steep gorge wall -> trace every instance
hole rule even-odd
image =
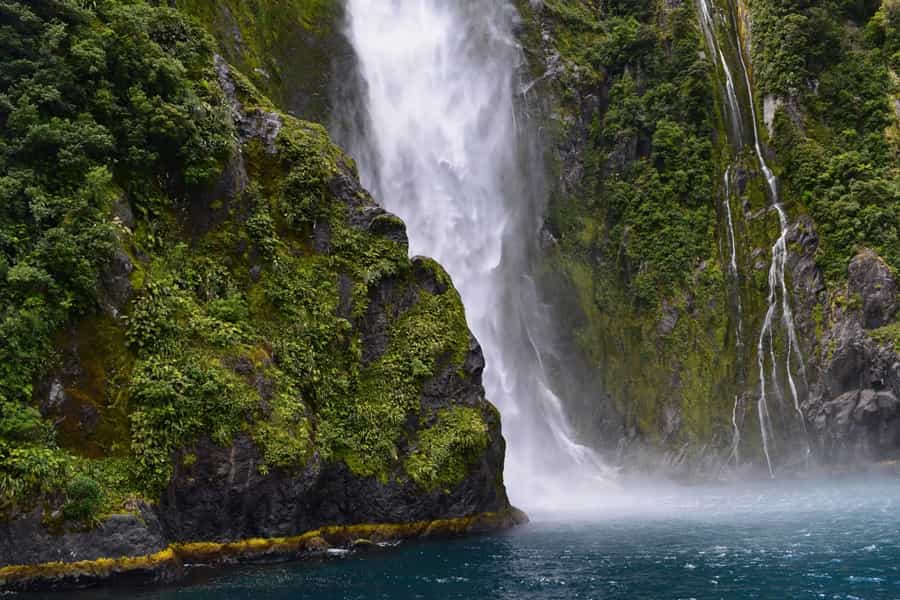
[[[349,76],[353,69],[353,52],[341,31],[344,17],[344,4],[339,0],[174,0],[173,4],[186,14],[191,15],[215,37],[219,50],[226,59],[243,73],[281,109],[297,117],[319,123],[328,123],[336,110],[335,79]]]
[[[544,235],[547,289],[571,289],[571,297],[559,301],[561,322],[594,375],[592,395],[570,406],[582,436],[607,450],[612,460],[714,476],[724,464],[765,467],[760,429],[757,344],[767,306],[771,250],[780,230],[755,154],[734,147],[724,72],[700,27],[701,5],[688,2],[596,2],[548,0],[518,3],[525,17],[521,38],[532,63],[535,86],[550,102],[543,109],[556,143],[551,151],[559,182],[548,211]],[[834,8],[833,15],[757,0],[749,4],[713,3],[720,47],[736,62],[737,45],[725,32],[736,24],[748,67],[767,161],[774,166],[788,215],[786,278],[805,368],[792,358],[804,419],[797,420],[785,371],[787,343],[783,330],[773,334],[776,375],[767,377],[777,470],[806,467],[806,443],[813,447],[813,460],[833,463],[890,459],[897,455],[896,387],[896,238],[898,215],[896,68],[898,9],[893,2]],[[741,97],[745,121],[736,126],[749,128],[749,99],[737,72],[734,96]],[[827,53],[816,37],[823,28],[831,36]],[[849,114],[854,105],[866,107],[860,118]],[[812,163],[828,169],[816,180]]]
[[[897,2],[832,3],[827,10],[764,0],[709,3],[716,29],[713,49],[701,26],[701,4],[692,2],[553,0],[516,2],[523,19],[518,33],[531,73],[526,75],[520,108],[542,118],[555,185],[541,238],[545,298],[558,314],[559,338],[558,381],[581,439],[604,449],[612,462],[710,476],[726,465],[765,469],[760,411],[759,339],[768,305],[772,248],[781,233],[767,185],[751,146],[736,149],[728,93],[741,103],[739,135],[748,136],[752,125],[748,91],[752,95],[765,157],[779,178],[779,195],[789,217],[785,277],[800,348],[792,348],[791,371],[804,419],[798,419],[787,374],[787,338],[776,311],[771,353],[765,340],[766,407],[778,469],[807,467],[807,448],[826,463],[893,458],[898,443],[894,424],[896,312],[894,305],[898,213]],[[182,4],[212,27],[233,60],[253,63],[260,50],[228,40],[263,39],[281,69],[317,73],[315,81],[285,78],[287,107],[302,114],[304,93],[332,98],[322,105],[333,123],[342,81],[355,76],[352,55],[341,36],[341,3],[294,0],[273,5],[292,14],[271,33],[266,15],[275,9],[242,2],[231,5],[183,0]],[[717,52],[730,64],[735,90],[729,93]],[[283,85],[254,71],[259,86]],[[323,48],[331,56],[328,76],[319,59]],[[747,90],[740,71],[742,55],[752,87]],[[261,19],[236,19],[227,15],[257,13]],[[884,315],[879,321],[866,320],[866,310]]]

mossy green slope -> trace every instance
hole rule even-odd
[[[330,117],[334,70],[339,57],[349,51],[339,34],[343,16],[343,3],[338,0],[176,0],[175,6],[195,18],[215,36],[220,50],[227,59],[244,73],[280,107],[306,119],[324,122]]]
[[[196,462],[191,448],[203,439],[226,448],[238,437],[250,438],[262,455],[256,471],[301,472],[312,462],[344,463],[356,477],[418,484],[423,493],[455,487],[488,448],[486,419],[492,421],[492,440],[499,440],[497,415],[482,397],[465,408],[426,409],[419,403],[424,384],[443,372],[461,376],[473,347],[460,298],[442,267],[429,260],[409,261],[403,222],[379,209],[357,183],[353,162],[331,143],[323,127],[278,112],[248,79],[214,55],[215,43],[200,26],[174,9],[141,2],[56,0],[39,4],[0,2],[0,45],[11,58],[0,62],[0,79],[9,91],[0,96],[4,204],[0,211],[0,290],[3,342],[0,346],[0,511],[8,519],[42,507],[46,525],[67,528],[66,520],[89,526],[106,515],[158,500],[176,470]],[[256,6],[277,21],[287,12],[304,27],[315,27],[328,2]],[[489,493],[503,481],[498,471]],[[269,37],[255,47],[265,54]],[[461,400],[446,394],[446,407]]]
[[[733,351],[724,350],[734,343],[733,327],[727,309],[727,289],[717,241],[716,166],[718,151],[716,100],[693,6],[642,2],[592,8],[582,2],[549,1],[529,19],[551,33],[552,52],[558,52],[566,67],[551,89],[564,112],[562,139],[582,139],[577,160],[583,170],[575,184],[562,189],[551,201],[546,226],[558,241],[547,258],[546,278],[572,290],[575,300],[566,313],[577,316],[570,332],[595,375],[598,400],[595,414],[581,420],[584,438],[603,444],[592,431],[611,409],[598,403],[604,391],[623,421],[618,435],[638,436],[653,445],[676,448],[688,445],[695,450],[720,436],[731,416],[722,398],[732,397],[732,380],[740,367]],[[560,161],[561,179],[574,166]]]

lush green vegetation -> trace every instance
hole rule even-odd
[[[548,224],[569,246],[568,250],[579,256],[597,256],[607,275],[621,280],[636,304],[652,308],[666,291],[685,283],[701,259],[709,254],[709,237],[715,214],[709,202],[712,187],[711,98],[707,63],[699,57],[696,19],[692,5],[686,4],[667,11],[667,28],[658,28],[656,5],[652,2],[606,3],[601,8],[570,0],[546,1],[544,11],[560,23],[556,29],[558,44],[565,57],[578,67],[581,79],[564,83],[585,93],[604,94],[608,99],[591,121],[586,161],[585,196],[555,203]]]
[[[332,72],[334,58],[345,50],[337,33],[341,23],[343,3],[339,0],[174,0],[174,6],[198,19],[214,34],[223,55],[249,77],[251,81],[280,107],[301,118],[324,122],[332,116],[329,106],[330,93],[333,89]]]
[[[421,432],[419,436],[418,447],[408,458],[406,467],[413,480],[426,487],[433,488],[440,485],[451,486],[465,480],[470,464],[478,459],[487,447],[488,441],[487,427],[478,409],[463,407],[455,407],[439,411],[437,423]]]
[[[583,173],[577,185],[551,200],[547,226],[559,242],[546,263],[545,283],[554,288],[568,286],[575,299],[564,309],[571,336],[597,378],[589,388],[606,392],[578,410],[582,437],[599,442],[612,409],[622,415],[625,428],[655,443],[709,442],[713,432],[727,431],[727,410],[712,399],[731,396],[722,382],[733,380],[736,357],[720,348],[732,344],[724,269],[718,264],[717,221],[718,154],[725,137],[718,134],[717,98],[712,79],[713,65],[703,51],[695,5],[657,2],[585,2],[574,0],[546,0],[540,17],[551,27],[554,43],[567,65],[556,90],[572,131],[561,131],[562,137],[582,140]],[[666,422],[673,413],[680,415],[676,424]],[[610,440],[622,432],[610,431]]]
[[[900,267],[900,139],[897,134],[898,117],[892,104],[900,93],[897,76],[900,65],[900,4],[894,0],[880,2],[831,0],[823,3],[755,1],[750,2],[753,29],[753,62],[760,91],[789,99],[802,110],[802,119],[791,119],[785,111],[780,114],[773,139],[789,194],[808,208],[823,239],[819,261],[830,280],[844,279],[847,265],[859,245],[874,248],[896,269]]]
[[[205,33],[167,8],[153,8],[142,3],[51,1],[38,3],[0,2],[0,45],[4,58],[0,65],[0,195],[0,386],[4,423],[0,451],[4,497],[38,488],[56,488],[66,477],[67,459],[53,447],[51,431],[28,405],[36,376],[53,366],[52,335],[65,323],[95,311],[99,270],[108,262],[121,228],[109,215],[113,200],[124,195],[141,212],[172,204],[194,186],[203,185],[220,172],[220,163],[230,151],[231,135],[220,92],[209,84],[211,44]]]
[[[338,199],[329,184],[337,177],[352,177],[353,163],[331,144],[323,128],[279,113],[238,71],[230,74],[246,119],[275,124],[271,139],[238,140],[213,61],[214,42],[201,28],[175,10],[136,0],[52,0],[41,3],[0,1],[0,172],[0,506],[2,515],[42,502],[61,508],[61,518],[88,523],[137,497],[155,500],[178,468],[190,470],[197,463],[190,447],[204,438],[225,447],[241,434],[253,440],[263,456],[260,471],[303,468],[311,459],[344,460],[359,476],[411,479],[425,486],[457,484],[462,468],[447,452],[457,449],[469,458],[487,444],[461,438],[416,459],[416,475],[408,474],[400,448],[408,446],[409,424],[430,419],[418,406],[423,383],[434,374],[461,369],[470,347],[461,301],[440,266],[426,260],[413,267],[403,242],[351,226],[354,211],[370,210],[371,201],[360,190]],[[365,361],[360,328],[380,287],[394,291],[386,307],[385,351]],[[108,269],[115,254],[130,265],[124,281],[129,298],[109,299]],[[372,230],[395,230],[403,224],[384,214]],[[463,424],[470,432],[486,426],[474,409]],[[420,283],[422,272],[441,283],[438,293]],[[77,426],[83,414],[95,415],[90,429]],[[233,157],[238,143],[243,144],[240,168]],[[238,181],[239,189],[229,190],[221,182]]]

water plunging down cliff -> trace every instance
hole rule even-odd
[[[517,114],[515,97],[522,54],[512,30],[518,13],[506,0],[459,3],[434,0],[349,0],[347,34],[356,52],[363,81],[357,95],[362,98],[366,126],[355,128],[344,142],[359,159],[363,182],[408,224],[411,253],[433,256],[445,265],[461,293],[472,330],[483,347],[486,360],[484,382],[488,397],[501,409],[508,446],[506,478],[513,500],[527,508],[581,502],[576,490],[608,485],[609,472],[594,452],[575,440],[560,398],[553,391],[543,359],[550,323],[529,275],[533,253],[538,244],[541,214],[546,198],[542,162],[528,153],[530,124]]]
[[[2,18],[29,24],[11,37],[35,81],[61,81],[54,94],[72,100],[64,109],[31,106],[27,81],[9,100],[30,108],[27,126],[0,129],[0,145],[22,145],[32,127],[67,135],[64,145],[3,159],[24,177],[9,189],[12,198],[82,189],[35,221],[14,202],[0,204],[0,239],[25,230],[31,237],[12,261],[45,269],[54,289],[8,284],[9,248],[0,249],[0,372],[0,592],[86,587],[120,577],[134,583],[171,581],[184,575],[186,564],[300,558],[354,545],[513,526],[526,518],[510,506],[502,479],[505,448],[497,409],[487,401],[482,383],[483,355],[467,325],[462,301],[443,268],[433,260],[409,257],[405,223],[378,206],[360,183],[352,160],[331,142],[323,127],[282,112],[221,54],[198,24],[169,7],[139,2],[96,8],[42,2]],[[26,253],[51,237],[78,254],[62,268]],[[145,99],[140,117],[171,125],[151,135],[128,116],[137,96]],[[90,99],[93,76],[130,95],[107,94],[101,106]],[[76,49],[90,46],[111,60],[87,67]],[[95,152],[78,145],[95,133],[105,149]],[[58,168],[56,154],[82,157],[66,168]],[[159,87],[158,66],[169,64],[167,84]],[[52,56],[40,51],[51,38],[61,43]],[[141,169],[123,166],[138,151]]]
[[[759,169],[765,179],[769,200],[778,217],[779,235],[771,250],[772,257],[768,277],[769,292],[767,299],[768,306],[761,326],[757,344],[757,365],[759,373],[759,389],[757,403],[757,415],[763,451],[769,473],[774,478],[775,472],[770,447],[774,432],[769,405],[773,397],[783,402],[783,394],[779,387],[778,363],[775,332],[776,314],[780,312],[786,347],[783,359],[784,378],[788,386],[793,409],[805,435],[805,417],[801,408],[801,395],[806,391],[804,360],[796,332],[788,287],[785,281],[785,268],[789,222],[781,202],[777,179],[768,164],[761,143],[751,81],[734,7],[730,1],[725,3],[726,8],[720,14],[710,0],[699,0],[701,25],[710,51],[720,69],[724,87],[725,110],[729,117],[729,138],[738,153],[745,148],[752,148]],[[732,190],[730,185],[731,165],[726,168],[724,191],[732,253],[731,264],[732,274],[737,278],[736,247],[730,204]],[[737,57],[736,66],[743,80],[745,95],[743,102],[738,98],[733,71],[717,37],[718,31],[723,31],[725,39],[731,44],[729,55]],[[734,434],[733,455],[737,458],[740,434],[736,418],[733,422]],[[742,328],[742,305],[738,291],[736,308],[739,326],[738,331]],[[795,379],[794,370],[800,372],[800,386]],[[809,451],[808,442],[804,441],[807,455]],[[791,365],[794,355],[798,366]],[[750,127],[745,126],[749,119]]]

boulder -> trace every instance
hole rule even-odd
[[[887,264],[876,254],[869,250],[862,250],[851,262],[848,269],[848,290],[851,296],[857,295],[862,299],[861,316],[863,326],[867,329],[873,329],[881,327],[891,322],[898,309],[897,284]]]

